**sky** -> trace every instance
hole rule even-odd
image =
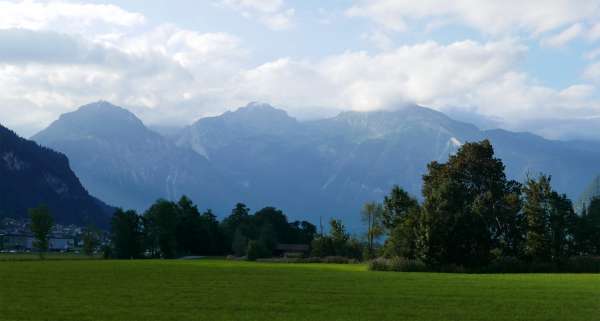
[[[216,115],[254,101],[265,102],[284,109],[299,119],[330,117],[343,110],[367,111],[400,108],[409,104],[426,106],[485,128],[498,127],[519,131],[531,131],[551,139],[600,139],[600,1],[534,0],[457,0],[453,1],[357,0],[218,0],[28,1],[0,1],[0,123],[27,137],[44,128],[61,114],[93,101],[105,100],[132,110],[148,125],[185,126],[202,117]]]

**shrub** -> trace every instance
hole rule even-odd
[[[573,257],[567,260],[563,269],[567,270],[568,272],[575,273],[600,273],[600,257],[579,256],[577,257]]]
[[[390,259],[382,258],[378,258],[369,262],[369,269],[375,271],[385,271],[408,272],[422,272],[429,271],[428,267],[423,262],[419,260],[407,259],[399,257],[395,257]]]
[[[261,242],[252,240],[248,242],[247,252],[246,250],[248,260],[253,261],[260,258],[265,258],[270,256],[270,252],[266,247],[263,242]]]
[[[327,257],[319,258],[321,257],[297,258],[269,258],[257,259],[256,261],[260,262],[277,263],[320,263],[343,264],[355,264],[360,262],[355,259],[350,258],[335,256],[331,256]]]

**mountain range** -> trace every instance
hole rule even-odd
[[[133,114],[125,109],[101,101],[83,106],[74,112],[64,114],[44,130],[31,138],[39,143],[64,153],[68,156],[75,171],[83,183],[96,197],[118,206],[143,210],[159,198],[173,199],[185,194],[203,200],[203,206],[216,207],[226,201],[226,179],[222,178],[219,173],[205,157],[191,150],[178,147],[168,139],[150,130]]]
[[[113,209],[90,195],[82,185],[69,166],[69,161],[65,155],[40,146],[34,142],[19,137],[12,131],[0,125],[0,190],[0,217],[26,218],[28,209],[42,205],[48,206],[56,222],[66,224],[76,224],[80,225],[93,224],[100,227],[106,227]]]
[[[236,201],[243,202],[255,209],[269,205],[281,208],[293,218],[309,219],[315,222],[320,218],[338,217],[346,219],[351,227],[358,222],[360,207],[365,201],[381,200],[394,184],[398,184],[416,196],[420,196],[421,178],[430,160],[444,161],[467,141],[490,139],[499,158],[503,159],[509,177],[520,180],[541,172],[551,174],[555,188],[573,198],[578,198],[584,188],[599,171],[600,153],[593,143],[553,141],[528,133],[518,133],[501,130],[480,130],[474,125],[454,120],[444,114],[425,107],[412,106],[386,111],[360,112],[344,112],[332,118],[300,122],[283,111],[266,104],[254,103],[219,116],[203,118],[178,132],[171,132],[166,138],[149,129],[133,114],[124,109],[105,102],[96,102],[64,115],[32,138],[39,143],[66,154],[83,184],[95,195],[112,204],[142,210],[159,197],[174,199],[185,193],[204,207],[209,207],[225,216]]]

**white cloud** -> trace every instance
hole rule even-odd
[[[569,42],[573,40],[582,34],[584,30],[584,28],[581,23],[577,23],[555,35],[546,38],[542,40],[542,44],[545,45],[555,47],[559,47],[563,46]]]
[[[467,26],[488,34],[497,35],[521,32],[537,35],[554,30],[583,21],[595,22],[600,16],[600,2],[593,0],[581,0],[577,1],[563,0],[491,0],[487,1],[473,0],[440,1],[432,0],[411,1],[406,0],[362,0],[347,10],[346,14],[351,17],[362,17],[370,19],[383,26],[396,31],[405,31],[409,29],[412,22],[424,21],[431,25],[439,21],[441,25],[452,23]]]
[[[593,41],[600,39],[600,23],[596,23],[590,28],[587,35],[590,40]]]
[[[584,78],[594,81],[599,81],[600,83],[600,62],[595,62],[586,67],[583,74]]]
[[[360,110],[370,110],[387,107],[398,102],[407,101],[430,105],[447,97],[468,95],[473,86],[496,79],[498,75],[509,70],[512,65],[524,52],[525,48],[511,41],[482,44],[470,41],[463,41],[444,46],[434,42],[428,42],[411,46],[404,46],[375,55],[370,55],[364,52],[349,52],[339,55],[330,56],[316,62],[296,61],[285,59],[272,63],[266,64],[245,73],[241,81],[247,86],[246,91],[250,93],[259,93],[262,100],[273,101],[285,105],[292,105],[300,103]]]
[[[37,30],[52,28],[59,28],[65,30],[80,30],[87,27],[100,24],[130,27],[141,24],[145,22],[144,16],[138,13],[129,12],[113,5],[83,4],[73,3],[61,1],[48,2],[26,1],[0,1],[0,29],[19,28]]]
[[[249,18],[256,19],[269,28],[273,30],[283,30],[288,29],[293,26],[293,21],[295,14],[295,10],[292,8],[287,8],[282,0],[221,0],[220,4],[233,9],[241,13],[244,17]]]
[[[371,42],[376,47],[381,50],[388,50],[392,48],[393,46],[393,40],[385,33],[381,31],[377,30],[372,32],[362,34],[361,37],[362,38]]]
[[[236,80],[237,88],[236,98],[242,100],[262,100],[296,109],[300,106],[326,106],[345,110],[350,109],[363,111],[390,108],[408,103],[414,103],[442,110],[464,109],[477,114],[501,120],[508,127],[523,130],[528,128],[519,125],[538,118],[566,118],[600,112],[600,105],[591,99],[596,88],[588,84],[578,84],[559,90],[543,86],[526,74],[513,69],[527,49],[515,41],[481,43],[470,41],[463,41],[446,45],[430,42],[401,47],[373,55],[362,52],[348,52],[315,61],[280,59],[245,72]]]
[[[348,51],[310,59],[284,57],[250,65],[251,52],[240,38],[228,33],[218,32],[202,33],[168,24],[146,26],[144,17],[113,6],[92,7],[64,2],[57,3],[78,10],[88,9],[86,14],[69,14],[69,10],[57,10],[54,3],[21,2],[22,8],[52,8],[28,13],[32,17],[0,21],[0,61],[0,120],[23,133],[30,134],[46,125],[60,114],[95,100],[104,99],[131,108],[148,123],[186,124],[202,116],[213,115],[252,101],[266,101],[287,109],[300,116],[329,115],[332,110],[371,110],[394,107],[406,103],[416,103],[442,110],[460,109],[502,120],[506,126],[518,129],[528,120],[549,116],[566,118],[600,113],[600,107],[594,96],[600,76],[600,63],[592,63],[583,75],[584,82],[560,89],[549,88],[517,68],[528,50],[521,38],[483,42],[466,40],[444,44],[432,41],[396,46],[389,38],[389,30],[382,28],[363,37],[379,46],[379,52]],[[228,1],[228,5],[241,8],[257,19],[276,16],[289,10],[282,1]],[[542,27],[531,24],[511,28],[560,32],[553,44],[566,43],[575,36],[559,36],[575,27],[585,37],[589,24],[580,25],[571,21],[558,28]],[[458,18],[448,14],[436,20],[440,23],[452,23]],[[433,14],[424,6],[417,6],[424,18]],[[86,28],[73,28],[79,20],[87,23]],[[112,10],[114,17],[105,18],[102,10]],[[489,30],[503,30],[502,23],[491,21],[497,25]],[[590,60],[598,56],[590,51]],[[435,21],[430,21],[431,28],[436,28]]]

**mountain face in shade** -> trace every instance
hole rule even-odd
[[[226,198],[223,187],[223,181],[209,163],[206,158],[190,150],[179,148],[169,140],[146,128],[136,116],[124,109],[105,102],[98,102],[84,106],[73,112],[65,114],[47,128],[32,138],[39,143],[62,152],[68,156],[75,171],[83,183],[93,194],[110,203],[123,207],[143,210],[158,198],[176,198],[186,193],[206,206],[217,208]]]
[[[55,222],[63,224],[75,224],[79,225],[94,224],[100,227],[107,227],[113,209],[100,201],[89,195],[71,169],[67,158],[62,154],[40,146],[33,142],[19,137],[13,132],[4,127],[0,126],[0,216],[22,218],[28,217],[28,209],[44,204],[48,206],[54,218]]]
[[[93,193],[120,206],[145,208],[158,197],[175,198],[186,193],[203,207],[211,207],[224,216],[236,201],[245,202],[254,210],[269,205],[281,208],[294,219],[307,219],[315,222],[332,217],[343,218],[351,228],[358,226],[360,206],[367,201],[380,201],[396,183],[416,196],[420,196],[421,178],[431,160],[444,161],[466,142],[490,139],[498,157],[503,160],[509,177],[523,181],[527,175],[536,175],[541,172],[552,175],[555,188],[573,198],[577,198],[593,175],[600,172],[600,152],[589,144],[552,141],[532,134],[493,130],[483,131],[470,124],[457,121],[437,111],[417,106],[413,106],[387,111],[361,112],[344,112],[333,118],[300,122],[283,111],[265,104],[254,103],[216,117],[204,118],[166,139],[149,130],[131,113],[107,103],[97,103],[82,107],[79,111],[64,115],[47,129],[34,137],[37,141],[65,153],[71,160],[74,170]]]

